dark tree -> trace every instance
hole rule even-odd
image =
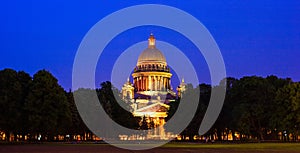
[[[17,132],[19,132],[21,126],[19,122],[22,115],[20,110],[22,110],[22,106],[21,103],[23,94],[22,93],[22,86],[19,81],[18,78],[18,73],[15,71],[11,69],[5,69],[1,71],[0,72],[0,113],[0,130],[4,131],[6,135],[6,140],[9,141],[9,138],[10,134],[17,134]]]
[[[189,97],[196,94],[200,94],[198,106],[196,111],[195,115],[192,120],[188,126],[182,133],[183,137],[188,136],[192,141],[194,135],[198,135],[199,128],[203,119],[210,99],[211,89],[211,85],[205,84],[201,84],[196,88],[192,88],[192,86],[188,87],[185,95],[183,96],[188,97]]]
[[[28,134],[29,126],[30,126],[28,123],[28,112],[24,109],[25,105],[25,101],[28,95],[31,83],[32,83],[32,77],[27,73],[23,71],[19,71],[18,74],[18,79],[21,86],[21,99],[20,104],[21,108],[18,110],[21,115],[19,118],[18,123],[16,126],[18,127],[18,134],[21,134],[22,136],[22,140],[25,140],[25,135]]]
[[[273,104],[277,106],[272,114],[271,121],[274,126],[278,131],[282,133],[282,140],[289,140],[288,134],[291,133],[293,134],[293,140],[295,141],[297,138],[299,134],[300,120],[300,83],[291,83],[278,90],[277,94],[275,98],[275,103]]]
[[[170,104],[170,108],[168,111],[168,117],[165,119],[169,120],[174,114],[177,110],[178,107],[181,101],[182,102],[183,101],[187,103],[193,101],[192,99],[193,99],[196,94],[200,95],[198,104],[197,109],[194,116],[191,121],[188,125],[180,134],[183,140],[185,137],[189,137],[191,141],[192,140],[194,135],[198,135],[199,126],[200,126],[202,120],[207,107],[208,102],[210,98],[211,85],[203,84],[200,85],[196,88],[193,87],[192,84],[187,84],[186,89],[186,90],[182,96],[182,99],[178,99],[171,103]],[[185,116],[179,116],[178,120],[185,120]],[[167,128],[166,130],[170,132],[174,132],[172,130]]]
[[[73,94],[70,90],[69,92],[66,92],[67,99],[69,104],[69,108],[71,113],[71,123],[68,127],[67,125],[68,130],[69,128],[68,133],[69,133],[71,138],[73,138],[74,135],[81,135],[82,137],[86,134],[84,133],[91,133],[82,120],[78,111],[74,100]]]
[[[236,127],[235,122],[236,115],[238,115],[233,112],[234,107],[238,104],[239,101],[233,98],[232,94],[231,92],[233,85],[234,87],[238,80],[234,78],[230,77],[228,78],[226,78],[226,96],[224,102],[223,107],[221,111],[217,120],[212,128],[213,130],[210,132],[215,132],[217,133],[217,137],[219,141],[224,140],[227,140],[229,133],[231,133],[233,138],[234,141],[235,139],[235,135],[234,135]],[[217,87],[225,85],[225,80],[222,80],[219,86],[217,86]],[[222,138],[223,135],[223,139]]]
[[[67,128],[71,122],[71,114],[68,103],[66,95],[64,90],[58,83],[57,79],[49,72],[45,70],[39,70],[33,77],[32,85],[31,85],[28,96],[26,100],[25,108],[28,113],[28,121],[30,125],[30,132],[34,135],[41,134],[43,140],[47,136],[48,140],[52,140],[55,135],[62,134],[66,134],[68,130]]]
[[[111,119],[112,119],[119,124],[128,128],[133,129],[138,129],[141,118],[133,116],[132,112],[129,112],[130,108],[129,103],[121,99],[120,95],[119,94],[120,92],[114,87],[113,87],[111,83],[107,81],[108,82],[105,82],[101,83],[101,88],[97,91],[98,93],[99,100],[102,106]]]
[[[270,107],[273,102],[272,100],[274,96],[275,90],[271,84],[265,79],[261,77],[251,76],[253,77],[244,77],[239,80],[232,88],[232,93],[235,98],[237,102],[235,107],[233,111],[234,111],[235,115],[236,113],[238,130],[243,134],[253,135],[253,136],[257,137],[261,140],[265,140],[265,134],[268,129],[268,123],[270,111]]]
[[[49,72],[45,70],[38,71],[32,78],[29,74],[23,71],[17,72],[11,69],[5,69],[0,71],[0,131],[5,132],[7,142],[12,134],[16,141],[17,135],[25,139],[25,134],[35,140],[37,135],[41,135],[42,139],[53,140],[54,136],[70,134],[70,136],[79,135],[84,136],[91,135],[83,139],[90,140],[93,134],[85,125],[87,121],[83,122],[82,118],[89,116],[89,124],[101,125],[110,128],[114,128],[110,125],[105,125],[98,122],[100,117],[94,114],[102,106],[109,117],[119,124],[128,128],[146,130],[154,127],[154,121],[149,122],[146,117],[141,118],[133,116],[131,106],[132,102],[130,99],[122,100],[120,96],[120,92],[109,82],[103,82],[100,89],[79,89],[73,93],[72,91],[67,92],[58,84],[58,80]],[[235,132],[240,133],[245,138],[256,138],[260,140],[273,139],[289,140],[291,134],[293,141],[297,140],[300,130],[300,83],[295,83],[289,78],[283,79],[272,75],[265,78],[256,76],[244,77],[240,79],[230,78],[226,78],[226,96],[222,110],[217,120],[211,129],[205,135],[205,137],[217,136],[218,140],[224,140],[231,133],[235,141]],[[211,90],[217,88],[224,88],[225,80],[222,80],[219,86],[210,87],[212,85],[200,84],[196,89],[189,83],[182,97],[177,99],[169,104],[167,121],[175,114],[181,101],[186,102],[181,104],[187,105],[191,102],[195,95],[200,93],[200,97],[195,115],[190,123],[181,133],[183,139],[189,136],[191,141],[193,136],[198,134],[198,131],[210,100]],[[87,112],[79,114],[74,99],[77,93],[80,93],[79,100],[86,111]],[[180,121],[186,121],[185,115],[179,115],[177,119]],[[119,133],[114,133],[116,137]],[[281,133],[281,137],[277,136]]]
[[[149,125],[147,121],[147,117],[145,116],[144,115],[140,124],[140,129],[143,130],[148,130],[149,129]]]

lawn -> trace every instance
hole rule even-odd
[[[158,148],[153,149],[144,151],[133,151],[117,148],[107,144],[66,144],[49,143],[45,144],[35,144],[13,145],[0,145],[0,152],[7,153],[83,153],[81,152],[88,153],[108,153],[112,152],[129,153],[147,152],[152,153],[167,153],[171,152],[182,153],[243,153],[300,153],[300,143],[257,143],[235,144],[206,144],[184,143],[170,143]],[[126,145],[131,145],[130,143]]]
[[[163,147],[168,148],[186,148],[203,149],[207,149],[226,150],[247,151],[251,152],[260,151],[266,151],[270,152],[274,151],[291,152],[296,152],[300,153],[300,143],[253,143],[233,144],[191,144],[187,143],[181,144],[176,143],[174,144],[170,143],[163,146]]]

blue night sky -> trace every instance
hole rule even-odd
[[[48,70],[58,79],[60,84],[66,89],[71,88],[72,80],[72,67],[75,54],[82,39],[92,26],[104,17],[120,9],[134,5],[143,4],[162,4],[176,7],[191,14],[204,24],[213,36],[219,47],[225,61],[227,76],[239,78],[243,76],[256,75],[260,76],[275,75],[285,78],[289,77],[296,81],[300,81],[300,1],[296,0],[250,0],[242,1],[238,0],[228,1],[173,1],[169,2],[161,1],[113,1],[60,1],[56,0],[46,1],[4,1],[0,6],[0,16],[1,20],[0,29],[1,50],[0,63],[0,69],[9,68],[26,71],[32,75],[42,68]],[[98,64],[103,67],[96,70],[96,84],[110,79],[110,72],[116,58],[127,48],[136,43],[147,40],[150,33],[154,33],[157,39],[172,44],[180,49],[190,58],[197,71],[200,83],[210,83],[207,65],[201,54],[196,54],[197,50],[190,41],[179,33],[162,27],[152,26],[142,26],[125,31],[116,37],[108,44],[100,58]],[[126,24],[126,20],[120,23]]]

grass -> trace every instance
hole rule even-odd
[[[169,143],[162,146],[159,148],[171,148],[176,149],[174,148],[185,149],[209,149],[224,150],[228,149],[231,150],[252,151],[250,152],[261,151],[266,151],[270,152],[275,151],[280,151],[284,152],[285,151],[300,152],[300,143],[252,143],[232,144],[225,144],[217,143],[213,144],[193,143],[178,143],[174,142],[176,143]],[[108,144],[78,144],[80,145],[103,146],[110,145]],[[128,146],[132,145],[138,145],[136,144],[118,144]],[[144,144],[142,145],[147,145],[152,146],[152,144]],[[65,145],[67,144],[62,144]]]
[[[162,147],[171,148],[192,148],[215,149],[224,149],[243,150],[253,150],[251,151],[260,150],[269,150],[269,151],[273,150],[277,150],[284,151],[284,150],[291,151],[299,151],[300,153],[300,143],[254,143],[236,144],[190,144],[186,143],[182,144],[174,143],[170,143],[165,145]]]
[[[223,144],[219,143],[209,144],[197,143],[173,142],[164,145],[160,147],[153,150],[147,150],[142,152],[155,152],[159,153],[174,152],[185,152],[210,153],[214,153],[216,152],[221,153],[263,153],[300,153],[300,143],[254,143],[232,144]],[[76,144],[59,143],[49,142],[50,143],[34,144],[16,144],[12,145],[6,144],[2,144],[0,147],[0,152],[9,152],[14,153],[18,152],[22,153],[26,153],[30,152],[35,153],[57,153],[61,152],[68,153],[74,152],[75,149],[78,152],[87,152],[98,153],[117,152],[124,153],[135,152],[121,149],[113,147],[111,145],[103,143],[99,144],[89,142]],[[128,142],[127,144],[118,144],[125,147],[133,146],[138,147],[137,144],[132,144],[132,142]],[[147,146],[151,146],[154,144],[142,144]],[[137,151],[138,152],[142,151]]]
[[[295,150],[300,152],[300,143],[234,143],[213,143],[215,144],[207,143],[198,143],[178,142],[170,142],[160,147],[165,148],[193,148],[214,149],[280,149],[288,149]],[[41,145],[60,146],[78,145],[81,146],[105,146],[110,144],[104,143],[97,143],[85,142],[81,142],[77,144],[68,143],[60,142],[62,143],[52,142],[43,142],[45,143],[41,143]],[[3,142],[2,145],[9,144],[14,144],[18,145],[23,143],[18,142],[14,143],[7,143]],[[120,144],[121,145],[136,145],[138,144],[133,144],[130,142],[127,144],[128,143]],[[145,145],[150,145],[148,146],[154,145],[150,143],[148,144],[142,144]],[[24,143],[24,145],[28,144]]]

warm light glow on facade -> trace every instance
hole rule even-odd
[[[122,88],[122,96],[124,101],[130,102],[133,112],[132,110],[133,115],[141,118],[146,117],[150,120],[154,121],[154,127],[160,126],[155,133],[149,135],[146,139],[165,139],[167,134],[165,132],[162,125],[166,124],[165,123],[165,119],[167,116],[167,112],[169,109],[169,103],[175,100],[178,96],[173,90],[171,84],[171,79],[172,75],[168,66],[165,58],[162,52],[156,48],[155,39],[154,35],[152,33],[148,40],[148,46],[140,55],[133,73],[132,72],[133,84],[128,79]],[[179,94],[185,90],[185,85],[183,81],[177,89]],[[128,137],[122,136],[121,139],[131,139]]]

